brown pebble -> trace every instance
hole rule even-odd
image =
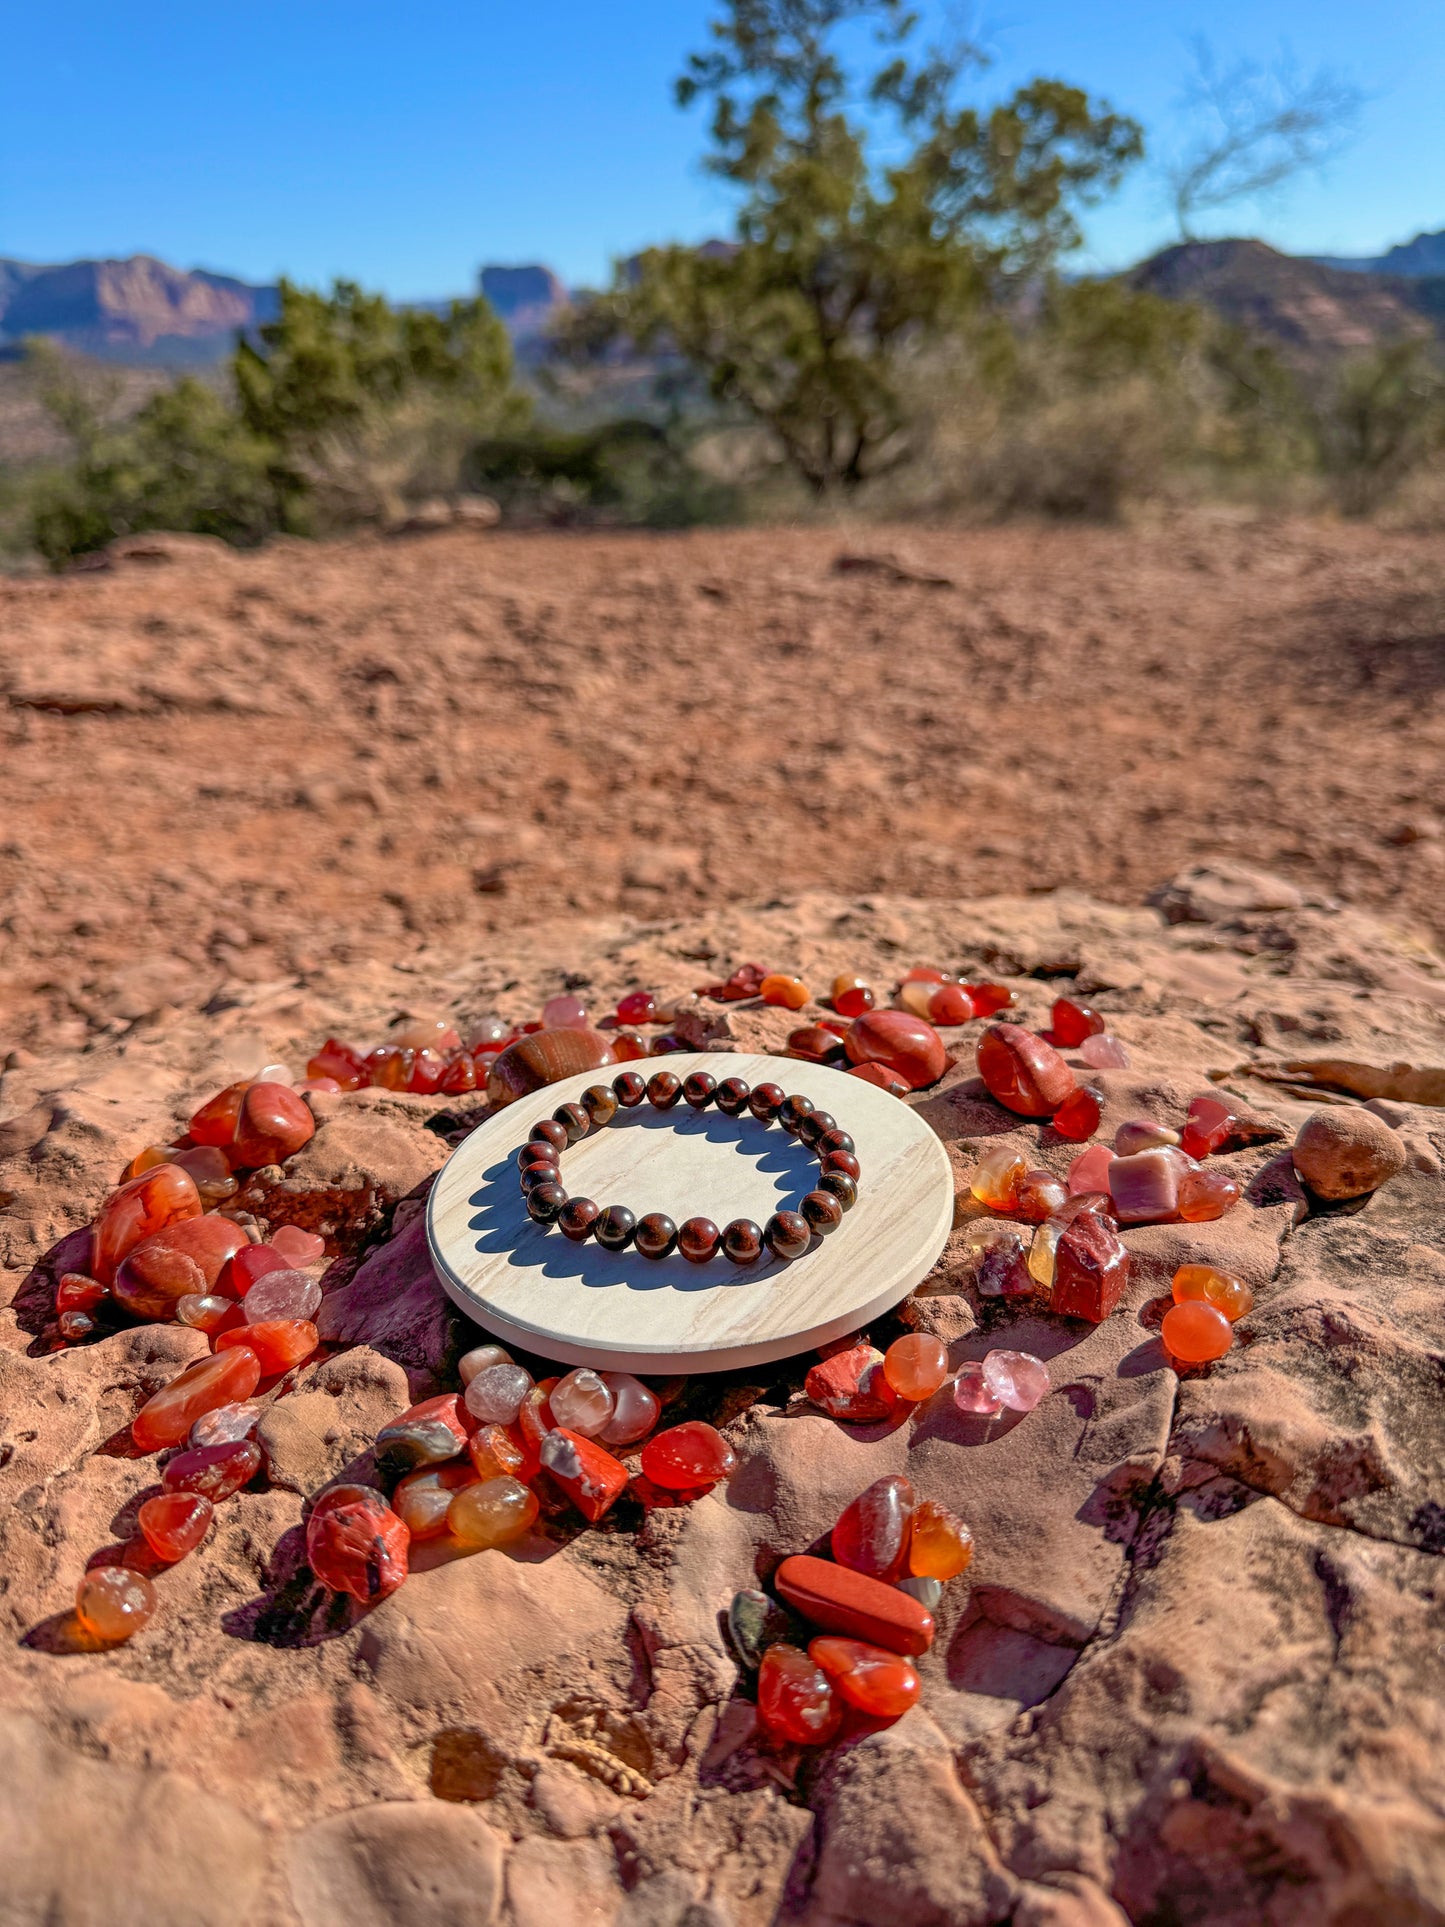
[[[1405,1146],[1396,1133],[1381,1119],[1358,1105],[1322,1108],[1309,1117],[1299,1131],[1291,1154],[1296,1173],[1316,1196],[1324,1200],[1342,1200],[1369,1194],[1403,1169],[1406,1161]]]

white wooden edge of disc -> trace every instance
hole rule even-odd
[[[951,1167],[943,1144],[923,1118],[888,1092],[829,1068],[761,1054],[702,1052],[645,1059],[634,1065],[609,1066],[561,1080],[485,1119],[452,1153],[429,1193],[425,1223],[433,1266],[445,1291],[470,1319],[505,1342],[561,1363],[604,1369],[690,1373],[743,1368],[797,1355],[860,1328],[901,1301],[930,1272],[953,1226],[954,1191]],[[690,1346],[675,1336],[649,1344],[638,1327],[646,1324],[655,1288],[631,1290],[616,1302],[623,1327],[615,1341],[595,1333],[579,1337],[490,1302],[484,1287],[493,1276],[515,1287],[522,1281],[514,1253],[480,1254],[473,1235],[478,1195],[506,1187],[506,1209],[519,1218],[518,1233],[536,1237],[539,1264],[570,1250],[579,1262],[593,1247],[569,1247],[554,1229],[544,1233],[524,1219],[513,1157],[536,1118],[631,1067],[648,1077],[663,1069],[681,1076],[700,1070],[805,1091],[855,1137],[864,1171],[859,1199],[830,1239],[790,1266],[771,1259],[742,1273],[721,1260],[719,1291],[758,1281],[785,1290],[787,1275],[821,1261],[835,1277],[826,1313],[756,1339]],[[630,1275],[645,1278],[658,1267],[631,1252],[607,1259],[618,1268],[618,1286]],[[688,1297],[699,1302],[707,1295],[701,1277],[710,1267],[690,1267]],[[483,1172],[505,1161],[506,1173],[488,1182]],[[668,1301],[679,1323],[687,1307]],[[849,1275],[858,1278],[858,1297],[850,1296]]]

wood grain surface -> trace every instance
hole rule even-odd
[[[617,1072],[611,1068],[565,1080],[488,1118],[459,1146],[437,1178],[428,1202],[428,1235],[437,1275],[454,1302],[489,1333],[551,1359],[603,1368],[696,1372],[771,1362],[842,1336],[893,1306],[927,1275],[944,1244],[954,1215],[951,1169],[942,1144],[918,1113],[881,1090],[834,1070],[787,1059],[739,1053],[692,1053],[646,1060],[635,1067],[648,1077],[660,1069],[773,1081],[829,1110],[856,1141],[863,1176],[858,1201],[837,1230],[790,1264],[772,1258],[742,1269],[721,1258],[697,1267],[676,1255],[659,1262],[571,1241],[530,1221],[521,1198],[515,1155],[536,1121]],[[794,1207],[816,1181],[817,1159],[777,1126],[707,1110],[697,1114],[680,1102],[666,1113],[644,1104],[562,1153],[562,1177],[569,1194],[682,1219],[705,1214],[721,1226],[741,1215],[763,1224],[773,1210]]]

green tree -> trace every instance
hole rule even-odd
[[[1312,424],[1321,467],[1333,484],[1341,510],[1352,517],[1366,515],[1385,504],[1409,474],[1445,453],[1445,369],[1434,343],[1424,337],[1406,337],[1344,362],[1316,396]]]
[[[1077,211],[1083,203],[1109,190],[1143,150],[1139,126],[1063,82],[1037,78],[988,111],[958,101],[963,78],[980,63],[971,48],[910,50],[918,25],[902,0],[727,0],[708,51],[694,56],[676,88],[680,104],[712,100],[710,168],[741,194],[736,244],[726,249],[653,248],[619,273],[610,292],[583,306],[566,326],[565,343],[575,354],[595,353],[622,336],[643,349],[671,349],[699,368],[718,399],[738,405],[771,430],[786,458],[817,494],[852,488],[909,458],[914,446],[901,372],[909,357],[967,326],[987,300],[1040,273],[1078,240]],[[847,65],[839,46],[858,25],[872,30],[877,53],[861,79]]]

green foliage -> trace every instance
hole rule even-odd
[[[485,438],[472,448],[465,464],[468,484],[496,498],[510,518],[538,520],[556,526],[585,520],[626,526],[679,527],[729,519],[736,511],[735,491],[703,474],[689,458],[688,449],[675,430],[645,420],[621,419],[579,432],[537,428],[524,435]]]
[[[1078,238],[1077,208],[1112,187],[1143,148],[1139,127],[1060,82],[1037,79],[988,112],[957,104],[960,80],[978,60],[970,48],[908,53],[917,22],[898,0],[729,0],[708,52],[694,56],[678,88],[679,100],[713,99],[711,168],[741,192],[736,247],[703,251],[668,246],[651,250],[569,324],[563,342],[573,354],[597,353],[621,336],[646,349],[671,348],[704,372],[713,394],[768,426],[792,466],[817,494],[855,487],[907,460],[917,445],[903,395],[903,368],[919,351],[972,325],[987,298],[1041,271]],[[872,72],[859,86],[836,50],[839,30],[857,21],[873,27],[880,50]]]
[[[1321,467],[1333,484],[1341,510],[1358,517],[1380,508],[1393,496],[1408,475],[1445,454],[1445,372],[1436,343],[1413,336],[1387,344],[1373,353],[1345,361],[1316,399],[1312,422]]]

